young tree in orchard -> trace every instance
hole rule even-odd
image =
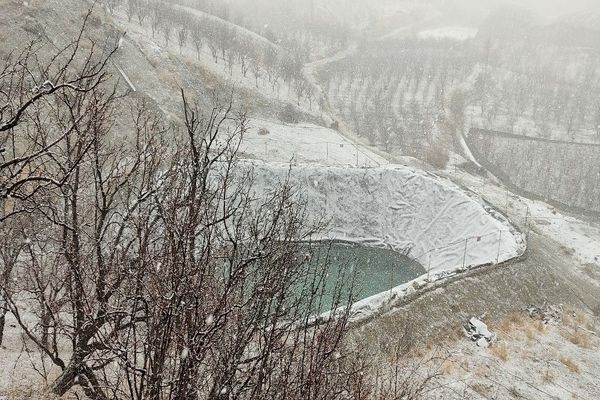
[[[179,51],[181,55],[182,54],[183,48],[186,44],[188,39],[188,35],[189,33],[186,27],[182,25],[177,31],[177,39],[179,47]]]
[[[451,94],[448,105],[448,119],[452,122],[454,126],[459,132],[463,132],[465,127],[465,116],[466,104],[465,93],[459,89],[454,89]]]
[[[199,25],[195,25],[190,32],[191,40],[196,50],[198,61],[200,58],[204,42],[203,32],[202,31],[200,26]]]

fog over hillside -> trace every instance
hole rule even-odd
[[[600,45],[600,0],[0,0],[0,400],[427,400],[600,399]]]

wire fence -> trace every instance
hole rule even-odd
[[[514,234],[508,229],[499,229],[485,234],[471,236],[435,247],[416,255],[408,254],[408,257],[417,262],[422,267],[426,274],[427,281],[433,281],[475,268],[483,265],[498,264],[508,261],[523,254],[520,250],[524,251],[525,247],[519,248],[518,240],[512,241],[508,239],[508,235]],[[388,287],[390,291],[399,286],[407,283],[405,275],[401,269],[393,269]],[[516,249],[513,244],[517,245]]]
[[[509,240],[510,235],[514,237],[514,232],[507,227],[480,235],[474,235],[437,246],[415,255],[409,254],[409,257],[420,264],[426,272],[429,281],[432,274],[438,275],[450,275],[459,270],[466,270],[477,266],[504,262],[520,255],[518,239]],[[261,136],[247,136],[243,139],[252,145],[250,150],[256,155],[264,156],[265,159],[294,164],[300,162],[320,164],[324,163],[331,166],[348,166],[360,168],[374,168],[382,166],[386,159],[379,160],[372,156],[373,152],[368,146],[358,144],[348,141],[326,141],[288,140],[267,135]],[[520,218],[519,227],[527,238],[529,234],[531,220],[536,219],[527,208],[524,215]],[[462,186],[469,187],[489,203],[494,204],[485,197],[486,187],[490,185],[483,177],[479,185],[467,185],[463,182]],[[390,290],[402,284],[401,279],[402,271],[398,271],[390,279]],[[503,211],[508,211],[512,194],[506,189],[506,206]],[[522,250],[526,247],[523,243]]]
[[[376,156],[368,146],[350,142],[316,141],[309,141],[287,140],[283,138],[270,137],[264,136],[265,137],[253,136],[245,136],[243,140],[251,145],[245,148],[252,151],[258,156],[262,156],[266,159],[272,161],[297,163],[298,162],[305,162],[319,164],[325,164],[331,166],[347,166],[359,168],[376,168],[388,163],[383,157]]]
[[[463,187],[468,188],[486,202],[493,205],[494,208],[504,213],[511,223],[518,227],[525,236],[528,239],[533,228],[537,225],[548,225],[555,221],[565,221],[564,215],[546,215],[541,215],[534,212],[526,201],[523,201],[521,196],[515,194],[507,187],[500,187],[482,177],[475,182],[471,182],[467,183],[457,172],[456,176]]]

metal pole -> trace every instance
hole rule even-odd
[[[501,242],[502,234],[502,230],[499,230],[498,250],[497,255],[496,264],[500,263],[499,262],[500,252]]]
[[[328,163],[329,160],[329,142],[326,142],[326,159]]]
[[[427,274],[427,279],[429,282],[430,278],[431,262],[431,257],[432,253],[430,251],[429,255]]]
[[[530,212],[529,205],[527,205],[525,220],[526,238],[528,241],[529,237],[529,214]]]
[[[358,169],[359,165],[359,159],[358,150],[358,146],[359,145],[355,144],[356,154],[356,166]]]
[[[395,266],[392,270],[392,273],[390,275],[390,292],[391,294],[393,287],[394,289],[394,284],[395,280],[394,279],[396,273],[396,269]]]
[[[465,241],[464,253],[463,258],[463,268],[465,268],[466,261],[467,247],[468,241],[468,237]]]

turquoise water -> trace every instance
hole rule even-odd
[[[347,299],[351,292],[353,302],[361,300],[380,293],[410,281],[426,273],[425,269],[420,264],[393,250],[376,248],[355,244],[336,242],[321,242],[310,247],[315,257],[309,262],[327,266],[327,276],[323,304],[331,305],[333,301],[332,295],[335,291],[336,286],[341,282],[341,290],[343,298]],[[342,304],[346,304],[347,300],[342,300]]]

